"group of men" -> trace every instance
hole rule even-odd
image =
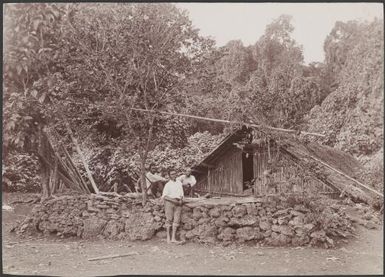
[[[192,197],[193,193],[193,188],[196,183],[195,177],[191,174],[191,170],[184,174],[177,177],[175,169],[170,171],[169,170],[167,179],[156,172],[154,165],[150,165],[149,169],[145,176],[146,178],[146,185],[147,193],[156,197],[162,196],[160,197],[164,202],[166,220],[165,225],[167,233],[167,243],[180,243],[176,238],[176,232],[178,227],[179,227],[181,216],[184,195]]]
[[[166,183],[172,180],[170,174],[171,172],[164,173],[162,174],[156,170],[155,166],[152,163],[149,167],[148,171],[145,176],[146,180],[146,184],[147,194],[156,197],[154,198],[162,196],[163,189]],[[187,173],[175,178],[177,182],[178,180],[182,184],[184,195],[192,197],[193,195],[193,188],[196,184],[196,180],[192,173],[190,169]],[[164,175],[169,175],[165,178]]]

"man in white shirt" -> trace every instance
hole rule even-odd
[[[191,198],[193,194],[193,188],[196,183],[196,179],[195,178],[191,173],[192,173],[190,169],[185,175],[182,175],[177,178],[182,184],[185,196],[186,195],[189,195]]]
[[[170,179],[164,187],[162,197],[164,204],[166,220],[165,224],[167,233],[167,243],[180,243],[176,239],[176,232],[178,227],[180,223],[182,208],[184,194],[183,191],[182,183],[176,179],[176,171],[170,171],[169,173]],[[172,235],[170,240],[170,231],[172,225]]]

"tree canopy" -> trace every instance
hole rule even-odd
[[[240,41],[232,40],[222,47],[216,47],[213,40],[203,37],[193,25],[186,12],[169,3],[32,3],[28,4],[5,4],[4,9],[4,25],[3,162],[12,165],[9,170],[20,168],[20,164],[33,164],[33,172],[37,172],[35,158],[31,158],[38,145],[38,132],[42,127],[55,128],[69,151],[74,154],[66,127],[67,122],[80,141],[98,181],[110,185],[114,171],[128,174],[128,168],[143,172],[150,160],[174,166],[188,167],[206,151],[198,152],[196,145],[213,145],[227,130],[224,125],[163,115],[156,110],[176,112],[249,123],[267,124],[271,126],[325,132],[327,138],[321,142],[343,149],[357,156],[377,154],[382,149],[383,101],[383,28],[379,20],[370,23],[348,22],[337,22],[324,42],[325,62],[304,64],[302,47],[292,37],[293,27],[290,16],[282,15],[266,26],[264,34],[252,45],[246,46]],[[31,175],[23,173],[25,177],[11,180],[27,180]],[[143,113],[131,108],[145,109],[153,112]],[[102,171],[97,169],[101,163],[108,164]],[[203,143],[197,143],[195,138],[202,139]]]

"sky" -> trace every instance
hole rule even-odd
[[[200,30],[200,34],[204,36],[210,36],[217,42],[217,46],[224,46],[228,41],[238,39],[242,41],[245,46],[253,44],[257,41],[264,32],[266,26],[282,14],[293,15],[292,23],[295,29],[292,36],[298,43],[303,46],[305,63],[316,62],[322,62],[324,58],[323,44],[326,37],[330,32],[337,21],[347,21],[355,19],[362,21],[368,20],[372,20],[376,17],[383,19],[383,7],[381,3],[176,3],[177,6],[188,11],[191,20],[194,26]]]

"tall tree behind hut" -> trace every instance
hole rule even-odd
[[[28,62],[34,61],[36,68],[40,68],[29,82],[13,82],[21,86],[18,99],[22,94],[35,97],[34,103],[40,103],[50,125],[55,127],[66,139],[64,123],[68,121],[79,141],[83,142],[87,136],[98,136],[93,142],[102,144],[106,143],[125,148],[129,152],[137,151],[141,156],[142,185],[144,185],[144,171],[148,151],[165,139],[175,145],[183,145],[186,141],[182,120],[166,118],[155,113],[143,113],[133,112],[130,108],[134,107],[152,110],[156,109],[173,110],[181,100],[181,96],[176,92],[180,80],[188,77],[194,66],[202,60],[202,54],[213,43],[198,36],[197,30],[193,29],[187,15],[170,4],[144,4],[140,3],[104,4],[88,4],[70,4],[22,5],[14,7],[16,13],[27,14],[25,29],[16,27],[21,24],[17,21],[14,30],[18,36],[31,38],[32,43],[26,42],[23,49],[31,52],[31,57],[25,57]],[[25,74],[33,72],[20,63],[22,67],[10,56],[7,71]],[[48,18],[52,13],[60,19],[57,25],[40,24],[38,20]],[[38,39],[43,35],[44,41],[33,49],[35,33]],[[34,53],[47,53],[45,59],[32,59]],[[103,122],[108,122],[108,128],[100,128]],[[28,30],[36,26],[37,30]],[[48,49],[41,50],[42,46]]]

